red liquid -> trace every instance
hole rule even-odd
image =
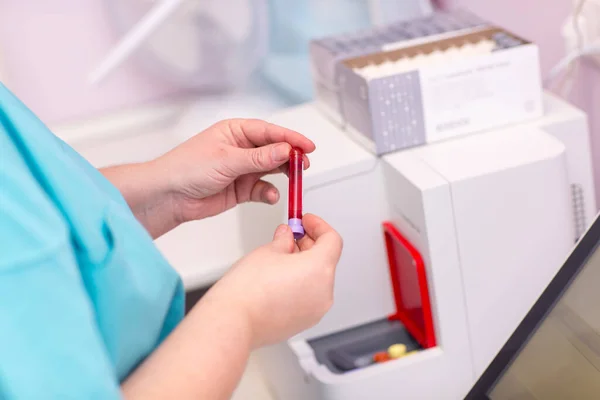
[[[288,205],[288,219],[296,218],[298,219],[302,219],[302,184],[303,162],[303,156],[304,154],[302,150],[297,148],[293,148],[290,152],[289,169],[289,182]]]

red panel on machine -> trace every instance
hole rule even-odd
[[[392,320],[398,320],[403,323],[407,330],[419,343],[424,348],[436,347],[436,342],[425,265],[419,252],[401,234],[392,223],[386,221],[383,225],[391,278],[396,306],[396,313],[388,318]]]

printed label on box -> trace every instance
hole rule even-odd
[[[469,58],[447,65],[423,68],[419,71],[422,95],[427,142],[439,141],[454,136],[484,130],[495,126],[504,125],[541,116],[542,111],[539,68],[535,67],[538,62],[537,48],[532,46],[497,52],[476,60]]]

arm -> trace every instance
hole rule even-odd
[[[242,308],[226,296],[220,288],[208,292],[163,344],[130,376],[122,386],[125,398],[150,400],[155,399],[229,399],[233,393],[243,373],[252,348],[252,333],[248,319]]]
[[[135,216],[146,229],[153,238],[157,238],[179,225],[178,215],[175,211],[175,198],[169,185],[168,174],[154,161],[145,163],[130,164],[104,168],[100,171],[121,193]]]

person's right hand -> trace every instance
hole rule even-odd
[[[240,260],[205,296],[221,298],[226,306],[239,308],[248,319],[249,327],[252,332],[253,348],[275,343],[287,339],[319,322],[332,305],[335,270],[342,252],[342,239],[338,233],[319,217],[308,214],[303,217],[303,225],[306,233],[304,237],[296,243],[289,227],[281,224],[277,229],[272,242],[257,249]]]

